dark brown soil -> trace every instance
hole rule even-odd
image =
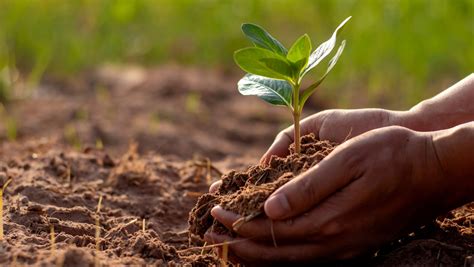
[[[222,264],[210,248],[203,248],[199,235],[188,235],[188,215],[199,197],[207,192],[209,183],[223,177],[225,183],[216,195],[205,195],[198,204],[204,207],[192,221],[201,220],[202,224],[193,223],[193,233],[202,233],[215,223],[206,213],[212,204],[203,205],[205,198],[222,204],[226,208],[247,216],[261,214],[263,200],[280,185],[314,164],[331,150],[331,143],[314,144],[312,137],[305,137],[304,157],[273,158],[269,166],[251,166],[266,149],[279,129],[289,124],[289,117],[284,109],[271,108],[256,98],[239,96],[234,85],[239,77],[219,71],[169,66],[152,69],[112,67],[108,66],[67,81],[47,77],[28,98],[18,98],[6,106],[8,115],[16,120],[18,135],[16,140],[6,141],[7,124],[4,115],[0,114],[0,183],[13,179],[4,192],[4,239],[0,243],[0,266],[93,266],[98,263],[102,266],[209,266]],[[335,263],[331,266],[470,266],[474,252],[474,203],[451,212],[411,234],[382,247],[376,257],[360,258],[350,262]],[[313,113],[322,105],[310,101],[305,112]],[[97,218],[100,231],[97,249],[96,244]],[[236,199],[226,199],[224,192],[231,192]],[[103,199],[100,213],[96,209],[101,195]],[[55,239],[53,247],[50,239],[53,226]],[[135,140],[139,146],[130,145]]]
[[[239,172],[233,171],[223,175],[221,187],[214,193],[209,193],[200,197],[196,205],[191,212],[189,220],[190,228],[190,232],[201,237],[201,239],[211,226],[213,231],[227,234],[231,234],[226,228],[211,216],[210,211],[214,206],[219,205],[226,209],[249,219],[258,216],[263,213],[263,206],[266,199],[277,189],[301,173],[307,170],[319,162],[333,150],[336,144],[325,141],[320,141],[316,140],[314,134],[301,137],[301,155],[294,153],[294,146],[290,148],[290,155],[285,158],[282,158],[273,156],[267,165],[257,165],[249,167],[247,170]]]
[[[43,145],[27,148],[13,157],[8,157],[0,163],[0,178],[4,181],[11,179],[4,196],[5,211],[4,216],[5,238],[0,243],[0,265],[4,266],[9,264],[47,266],[93,266],[98,262],[100,266],[137,265],[180,266],[189,262],[193,266],[205,266],[220,265],[220,259],[207,249],[200,249],[203,243],[198,240],[189,239],[186,223],[189,211],[195,202],[197,197],[208,189],[209,179],[216,180],[221,172],[215,164],[208,165],[207,160],[181,161],[156,155],[139,156],[132,145],[128,152],[120,158],[113,158],[104,152],[96,149],[87,149],[82,153]],[[51,227],[54,227],[55,237],[54,246],[51,240]],[[101,211],[97,212],[98,200],[102,196]],[[218,166],[233,165],[222,161]],[[96,230],[100,228],[100,236],[96,238]]]

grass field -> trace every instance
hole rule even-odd
[[[31,80],[35,81],[45,74],[64,76],[72,75],[107,62],[125,64],[129,63],[151,65],[169,62],[207,67],[218,67],[238,72],[232,58],[232,52],[248,43],[240,32],[240,23],[245,22],[259,23],[288,45],[301,34],[308,33],[312,38],[315,46],[328,38],[335,27],[350,14],[353,18],[341,36],[347,40],[346,50],[337,66],[325,83],[321,93],[326,101],[337,107],[380,106],[396,108],[406,108],[472,72],[474,64],[474,1],[470,0],[363,0],[316,1],[292,0],[253,1],[233,0],[117,0],[113,1],[97,0],[66,1],[60,0],[2,0],[0,4],[0,69],[4,77],[7,69],[18,69]]]

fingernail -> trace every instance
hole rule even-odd
[[[218,191],[220,186],[221,186],[222,182],[220,179],[219,181],[217,181],[210,185],[209,190],[210,193],[214,193]]]
[[[290,206],[288,200],[285,195],[281,194],[277,194],[277,195],[272,196],[266,200],[264,207],[266,215],[271,218],[273,219],[277,219],[282,217],[290,212]]]
[[[222,211],[222,207],[218,205],[214,206],[211,210],[210,213],[212,217],[216,217],[216,215],[221,209]]]

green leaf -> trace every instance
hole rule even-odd
[[[257,75],[247,74],[238,82],[238,88],[239,92],[243,95],[253,95],[259,97],[265,101],[274,105],[278,105],[287,106],[291,108],[292,98],[292,88],[290,84],[286,81],[271,79]]]
[[[323,59],[329,55],[335,46],[336,44],[336,40],[338,33],[342,30],[345,25],[351,18],[352,17],[348,17],[337,27],[330,39],[323,43],[310,55],[308,63],[301,76],[305,75],[311,70],[319,64]]]
[[[238,50],[234,54],[234,59],[237,64],[241,68],[245,71],[254,74],[267,77],[272,78],[283,80],[291,80],[292,76],[291,67],[285,58],[275,53],[265,49],[261,48],[254,47],[251,47]]]
[[[259,60],[264,63],[268,68],[280,74],[282,74],[289,78],[293,77],[293,69],[288,61],[284,60],[285,59],[269,58],[263,58]]]
[[[300,100],[299,106],[302,108],[306,101],[314,92],[317,88],[327,76],[329,73],[333,68],[337,62],[345,47],[346,42],[347,41],[343,40],[335,55],[331,59],[328,64],[328,67],[324,75],[316,82],[303,91]]]
[[[337,62],[345,47],[346,42],[344,39],[341,43],[340,48],[339,46],[338,50],[334,56],[329,62],[328,67],[324,76],[325,76],[330,72]]]
[[[311,42],[310,37],[306,34],[302,36],[292,45],[287,55],[287,59],[291,62],[292,62],[296,69],[295,73],[300,73],[301,71],[306,65],[311,52]]]
[[[257,25],[248,23],[244,23],[242,26],[242,30],[245,35],[258,47],[266,49],[274,52],[282,56],[286,56],[287,50],[279,41],[269,34],[266,30],[261,27]]]

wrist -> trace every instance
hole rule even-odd
[[[474,148],[474,121],[449,129],[431,133],[433,147],[443,175],[445,188],[449,189],[447,193],[446,197],[452,200],[453,208],[465,204],[474,200],[474,170],[472,166],[474,166],[474,160],[471,155]]]
[[[430,113],[430,108],[423,102],[406,111],[393,111],[393,125],[399,125],[411,129],[411,130],[423,132],[434,131],[448,128],[453,126],[446,122],[445,118],[442,116],[436,116]]]
[[[428,131],[433,131],[442,129],[446,129],[443,116],[434,116],[431,111],[433,107],[431,105],[428,101],[423,101],[410,109],[404,112],[405,121],[407,125],[405,126],[414,130],[423,132]]]
[[[422,131],[424,130],[420,130],[421,126],[420,116],[416,113],[411,110],[406,110],[408,111],[390,111],[388,116],[389,120],[388,121],[388,125],[393,125],[400,126],[416,131]]]
[[[405,124],[404,126],[411,129],[424,132],[431,131],[436,131],[450,128],[474,120],[474,114],[470,111],[463,108],[456,108],[454,107],[447,110],[440,107],[437,104],[430,100],[426,100],[413,107],[409,110],[402,112],[403,121]]]

